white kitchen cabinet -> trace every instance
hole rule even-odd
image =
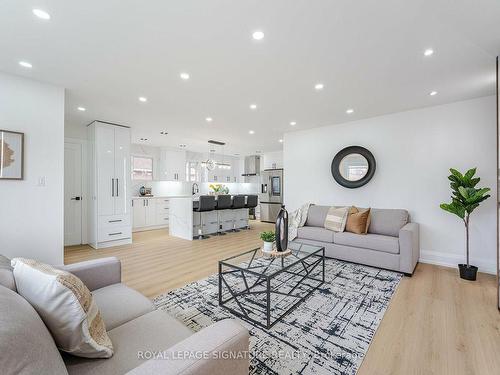
[[[160,156],[160,174],[159,179],[166,181],[186,181],[186,152],[184,151],[173,150],[165,149],[161,149]]]
[[[131,243],[131,228],[130,217],[131,213],[130,192],[131,179],[130,172],[130,128],[122,126],[103,122],[95,121],[88,126],[89,152],[89,187],[90,191],[89,210],[89,244],[95,248],[99,248]]]
[[[146,230],[157,229],[168,226],[169,212],[168,199],[159,197],[148,197],[144,198],[134,198],[132,207],[133,213],[133,231],[142,231]]]
[[[145,227],[146,225],[146,210],[145,199],[134,199],[132,200],[133,222],[133,229]]]

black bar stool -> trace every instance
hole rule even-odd
[[[254,209],[254,220],[255,218],[255,208],[257,207],[258,203],[258,196],[256,195],[248,195],[246,201],[245,208],[247,208],[250,210]],[[250,229],[250,225],[248,223],[247,229]]]
[[[223,235],[227,234],[222,231],[221,212],[222,210],[226,210],[231,209],[232,203],[231,195],[224,194],[226,195],[219,195],[217,198],[217,203],[216,207],[217,213],[217,218],[218,226],[217,235]]]
[[[199,196],[199,201],[197,207],[193,206],[193,212],[199,212],[200,216],[200,226],[198,230],[198,236],[192,237],[195,239],[206,239],[210,237],[203,234],[203,228],[204,224],[203,217],[202,213],[215,210],[216,206],[215,196],[205,195]]]
[[[232,210],[236,210],[245,208],[245,196],[243,195],[237,195],[233,196],[231,208]],[[233,227],[232,232],[239,232],[239,231],[236,227],[236,219],[234,214],[233,219]]]

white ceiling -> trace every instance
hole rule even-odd
[[[496,0],[363,0],[236,0],[93,0],[79,1],[57,0],[0,0],[0,70],[66,87],[66,122],[69,127],[83,127],[94,118],[129,125],[133,128],[133,142],[142,137],[150,139],[146,144],[175,146],[185,142],[189,149],[205,151],[208,138],[227,141],[226,151],[244,153],[279,150],[284,132],[338,123],[416,108],[493,94],[495,89],[495,57],[500,51],[500,2]],[[42,8],[51,14],[51,21],[42,21],[32,14],[32,8]],[[257,43],[250,37],[254,30],[264,30],[265,38]],[[33,69],[22,68],[18,64],[21,59],[33,63]],[[423,57],[423,50],[430,47],[436,52],[430,57]],[[178,77],[181,72],[188,72],[192,78],[185,82]],[[324,83],[325,89],[317,93],[313,87],[316,82]],[[139,103],[138,96],[148,97],[148,103]],[[248,108],[252,102],[259,106],[254,112]],[[350,115],[344,113],[349,107],[356,111]],[[78,112],[77,106],[88,108],[85,112]],[[214,119],[209,125],[205,120],[208,115]],[[288,125],[291,120],[297,121],[295,128]],[[434,89],[439,94],[432,97],[428,95]],[[166,136],[159,135],[162,129],[170,133]]]

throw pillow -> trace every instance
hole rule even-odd
[[[110,358],[113,354],[113,346],[107,334],[106,329],[98,308],[90,291],[79,278],[70,273],[30,259],[14,258],[12,264],[18,293],[24,297],[36,310],[51,333],[59,349],[72,355],[89,358]]]
[[[369,223],[368,222],[370,214],[370,208],[361,211],[355,207],[355,212],[351,211],[352,213],[348,217],[346,225],[346,231],[358,234],[366,234],[368,227]]]
[[[326,216],[324,226],[327,229],[337,232],[343,232],[345,228],[346,223],[349,210],[349,207],[330,207]]]

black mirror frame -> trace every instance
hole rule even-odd
[[[368,183],[372,178],[375,172],[376,168],[376,163],[375,159],[373,155],[370,151],[363,147],[359,146],[350,146],[343,149],[336,154],[332,162],[331,167],[331,172],[333,177],[337,183],[344,187],[349,188],[358,188]],[[350,154],[354,154],[355,153],[360,154],[365,157],[368,163],[368,170],[365,176],[361,179],[357,181],[350,181],[344,178],[340,173],[339,167],[341,162],[344,157]]]

